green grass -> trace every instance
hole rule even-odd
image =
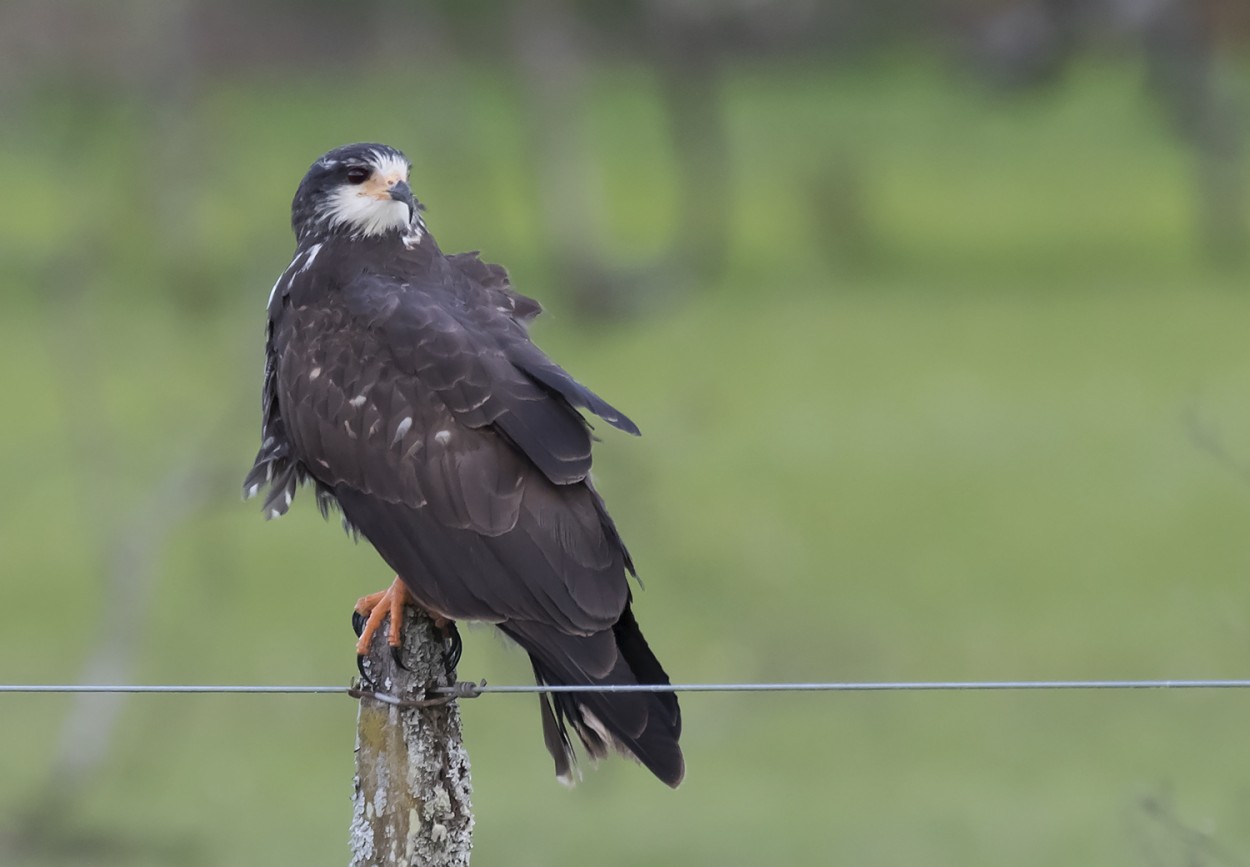
[[[33,136],[71,124],[72,99],[11,134],[0,177],[33,211],[0,214],[4,236],[17,241],[2,271],[12,302],[0,322],[1,445],[7,494],[0,506],[0,682],[76,680],[96,638],[105,555],[170,465],[188,454],[207,466],[205,504],[159,546],[136,679],[148,682],[345,682],[352,672],[349,604],[389,578],[367,546],[352,546],[301,497],[292,516],[267,524],[234,493],[254,449],[262,300],[288,252],[284,208],[304,163],[339,140],[378,137],[404,146],[417,161],[415,184],[445,249],[482,248],[553,309],[535,333],[544,347],[643,426],[641,441],[605,432],[596,472],[648,585],[637,605],[648,637],[677,680],[952,679],[1244,676],[1250,651],[1250,485],[1224,458],[1250,463],[1249,275],[1202,266],[1189,233],[1188,154],[1166,137],[1128,68],[1081,68],[1068,88],[1025,103],[997,102],[915,62],[837,74],[785,69],[742,70],[730,78],[727,103],[737,175],[733,267],[722,283],[666,299],[644,319],[583,327],[542,286],[547,267],[535,242],[519,105],[501,79],[480,71],[422,91],[408,113],[382,110],[396,95],[386,89],[218,85],[191,107],[204,156],[182,181],[193,204],[171,246],[151,251],[154,199],[133,189],[143,170],[121,159],[144,123],[132,108],[102,108],[90,124],[78,184],[94,213],[67,215],[37,193],[40,167],[57,164]],[[685,697],[688,782],[674,794],[622,760],[606,763],[570,793],[552,782],[532,698],[498,696],[463,706],[474,769],[478,864],[1175,864],[1250,857],[1250,787],[1239,759],[1250,697],[1227,692],[729,696]],[[22,864],[322,864],[345,860],[354,707],[337,698],[133,697],[104,769],[56,815],[55,842],[23,855]],[[672,171],[646,74],[604,72],[588,121],[602,158],[614,260],[649,255],[671,230]],[[46,780],[68,698],[0,698],[0,817],[23,817]],[[803,191],[830,153],[842,154],[862,185],[872,256],[855,264],[832,258]],[[526,664],[486,630],[469,630],[462,674],[523,683]],[[88,246],[65,259],[66,221]],[[123,217],[100,226],[94,212],[116,205]]]

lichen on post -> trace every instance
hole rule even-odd
[[[356,767],[350,835],[351,867],[458,867],[469,864],[473,824],[469,759],[462,742],[460,711],[455,700],[422,707],[395,705],[366,694],[360,700],[356,744]],[[426,614],[409,609],[405,616],[401,657],[407,670],[396,665],[386,641],[386,629],[379,629],[362,667],[378,692],[405,701],[422,700],[431,684],[445,685],[449,682],[443,656],[443,641]]]

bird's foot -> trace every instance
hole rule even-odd
[[[460,634],[454,620],[435,615],[433,619],[434,626],[442,633],[444,646],[442,654],[447,676],[448,684],[453,686],[456,682],[456,669],[461,658],[463,648]]]
[[[411,604],[412,600],[400,579],[396,577],[391,586],[385,590],[362,597],[356,603],[353,614],[353,627],[359,638],[356,646],[357,656],[357,665],[365,679],[369,679],[364,671],[363,660],[368,652],[375,634],[389,614],[387,641],[395,663],[406,670],[401,657],[403,611],[405,604]]]
[[[362,597],[356,603],[353,614],[353,628],[358,637],[357,648],[357,666],[364,680],[370,681],[363,664],[374,636],[389,615],[387,640],[394,663],[401,669],[408,670],[401,657],[403,610],[405,605],[416,604],[398,576],[388,589]],[[455,670],[463,653],[462,641],[455,621],[432,612],[428,612],[436,629],[442,634],[444,647],[442,653],[448,684],[456,684]]]

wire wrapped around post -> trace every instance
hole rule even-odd
[[[379,629],[361,668],[378,690],[402,700],[400,704],[375,699],[366,692],[360,696],[356,744],[356,773],[353,790],[353,815],[350,833],[351,867],[461,867],[469,864],[473,824],[469,759],[462,740],[458,702],[444,698],[426,702],[429,687],[449,685],[441,638],[426,614],[408,610],[405,617],[401,657],[404,667],[397,665],[386,642],[386,629]]]

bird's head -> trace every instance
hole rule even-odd
[[[357,143],[337,148],[325,154],[312,165],[301,182],[292,203],[292,227],[299,239],[337,234],[357,238],[380,236],[390,233],[406,234],[419,229],[418,205],[408,184],[410,163],[403,153],[387,145],[370,143]]]

